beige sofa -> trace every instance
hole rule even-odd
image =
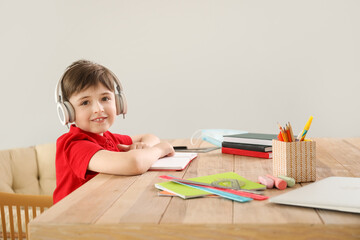
[[[2,194],[2,198],[0,201],[5,203],[6,199],[4,198],[10,199],[7,204],[13,205],[14,210],[19,201],[16,196],[22,199],[29,199],[20,201],[25,201],[22,206],[26,206],[30,198],[30,202],[39,201],[45,198],[48,206],[52,199],[52,194],[56,186],[55,165],[55,154],[56,150],[55,143],[50,144],[43,144],[30,147],[5,150],[0,150],[0,192],[11,193],[9,194]],[[7,226],[6,231],[9,232],[9,209],[5,209],[4,214],[2,213],[1,218],[4,218]],[[0,239],[3,231],[3,219],[1,219],[0,224]],[[25,231],[26,222],[23,222],[21,229],[24,233]],[[16,224],[17,220],[16,211],[13,210],[14,220]],[[17,225],[15,224],[15,230],[18,233]],[[37,196],[45,196],[41,199]],[[32,199],[32,195],[36,195]],[[22,211],[24,211],[24,207],[22,207]],[[32,215],[31,211],[28,212]],[[30,216],[30,221],[32,217]]]
[[[56,185],[55,166],[55,156],[56,148],[54,143],[49,144],[43,144],[32,147],[3,150],[0,151],[0,192],[27,194],[36,195],[52,195]]]

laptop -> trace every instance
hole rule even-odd
[[[329,177],[310,184],[277,196],[270,198],[269,202],[280,204],[299,206],[306,207],[317,208],[341,211],[347,212],[360,213],[360,178],[350,177]]]

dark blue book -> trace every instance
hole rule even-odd
[[[222,147],[229,148],[246,150],[250,151],[265,152],[272,152],[272,145],[264,145],[250,144],[238,143],[226,142],[222,142]]]

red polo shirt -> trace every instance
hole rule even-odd
[[[108,131],[103,134],[103,136],[96,134],[84,131],[74,125],[72,125],[69,132],[58,138],[56,146],[56,188],[53,195],[54,204],[56,203],[99,173],[87,170],[88,164],[93,155],[100,150],[106,150],[120,152],[116,145],[119,144],[132,145],[132,140],[128,135],[113,134]]]

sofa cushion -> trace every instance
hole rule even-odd
[[[10,152],[12,163],[13,184],[12,186],[15,193],[27,194],[38,195],[40,194],[40,188],[38,178],[38,168],[36,158],[36,153],[34,147],[30,147],[26,148],[22,148],[14,149],[10,150]]]
[[[8,150],[4,150],[0,151],[0,192],[3,192],[14,193],[13,188],[12,190],[13,181],[13,177],[12,173],[10,151]]]
[[[56,149],[56,145],[55,143],[52,143],[48,144],[42,144],[38,145],[35,147],[37,156],[39,178],[40,192],[41,195],[52,195],[54,190],[56,186],[56,180],[55,161]]]

